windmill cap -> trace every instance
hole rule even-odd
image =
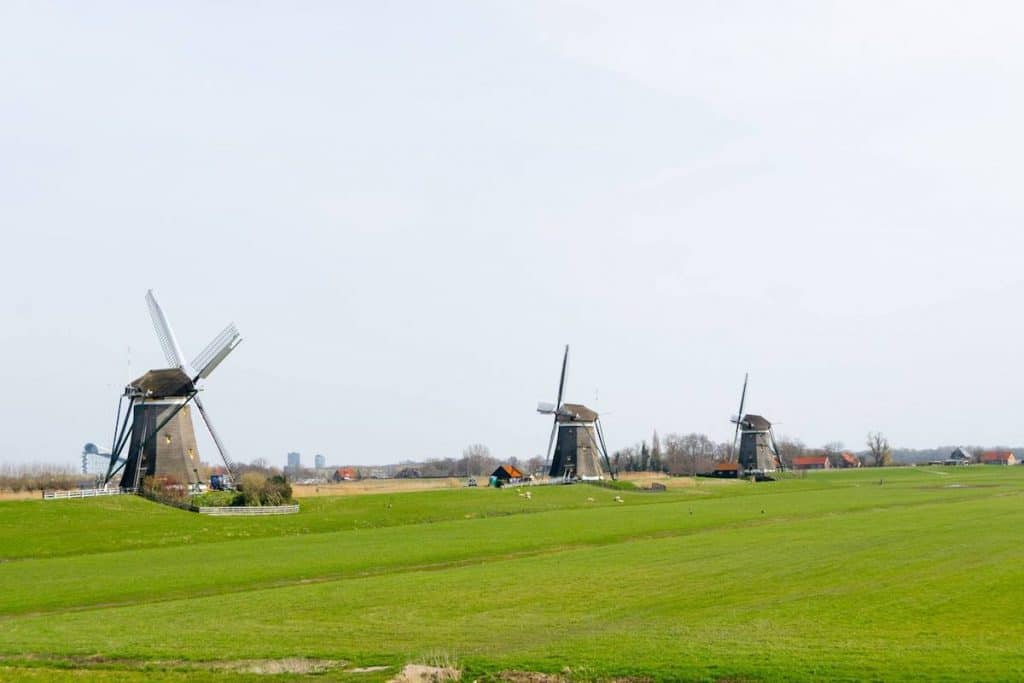
[[[187,397],[196,390],[191,379],[181,368],[151,370],[133,381],[128,385],[130,389],[153,398],[176,397]]]
[[[572,421],[589,422],[595,421],[598,417],[597,412],[581,404],[563,403],[562,408],[566,411],[573,414],[572,418],[559,416],[559,421],[572,422]]]
[[[765,418],[759,415],[753,414],[746,414],[743,418],[742,422],[749,426],[752,430],[767,430],[771,428],[771,423]]]

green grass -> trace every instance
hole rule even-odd
[[[534,487],[528,500],[515,489],[471,489],[303,500],[299,515],[256,519],[202,517],[135,498],[0,503],[0,680],[44,680],[72,675],[87,680],[273,680],[277,677],[230,670],[227,663],[300,657],[347,662],[315,677],[321,680],[385,681],[405,662],[455,661],[473,680],[508,670],[559,672],[578,680],[636,677],[664,680],[1018,680],[1024,678],[1020,635],[1024,611],[1024,468],[975,468],[818,473],[768,484],[704,481],[691,488],[654,493],[583,486]],[[385,665],[384,671],[356,673],[354,667]]]

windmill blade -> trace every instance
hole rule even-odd
[[[560,408],[562,406],[563,394],[567,376],[567,364],[569,351],[569,347],[568,343],[565,347],[558,391],[556,404],[556,408]]]
[[[733,453],[736,454],[736,448],[740,426],[743,418],[743,411],[745,400],[745,396],[749,375],[748,373],[745,373],[745,377],[743,387],[741,394],[741,399],[736,421],[735,420],[736,427],[734,433]]]
[[[612,466],[606,445],[600,418],[595,419],[595,431],[596,431],[600,441],[600,448],[610,475],[613,480],[617,480],[617,474]]]
[[[208,377],[212,372],[241,342],[242,338],[235,325],[231,323],[214,338],[207,346],[192,362],[192,367],[199,370],[194,381]]]
[[[549,444],[545,461],[545,470],[549,470],[550,466],[553,445],[558,426],[557,415],[553,421],[553,425],[549,439]]]
[[[190,374],[183,354],[168,320],[150,288],[147,292],[146,299],[155,330],[167,361],[170,367],[181,368]]]
[[[237,482],[235,470],[236,470],[235,464],[229,455],[226,448],[220,439],[205,408],[197,395],[194,400],[202,418],[215,444],[224,463],[232,482]]]
[[[784,470],[784,466],[779,448],[774,435],[774,431],[770,426],[769,433],[770,443],[775,454],[779,469]]]
[[[554,414],[557,410],[557,406],[554,404],[546,402],[539,402],[537,408],[537,412],[543,414]]]

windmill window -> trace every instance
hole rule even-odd
[[[168,444],[170,444],[172,440],[171,435],[169,434],[165,434],[165,442]]]
[[[187,452],[189,456],[193,461],[195,458],[195,454],[193,449],[188,447]]]

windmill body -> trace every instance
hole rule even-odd
[[[153,370],[130,383],[125,392],[133,399],[130,411],[131,427],[130,440],[121,479],[122,488],[137,488],[146,477],[153,477],[180,484],[196,485],[200,482],[199,467],[200,462],[189,402],[195,394],[195,388],[188,376],[178,369]]]
[[[167,361],[173,367],[151,370],[128,384],[119,404],[109,465],[105,481],[109,483],[119,472],[121,489],[136,489],[147,476],[182,485],[197,485],[200,481],[199,465],[200,461],[192,417],[192,406],[196,406],[220,454],[230,477],[234,479],[234,465],[199,398],[198,382],[207,378],[242,340],[233,323],[222,331],[191,364],[186,362],[168,320],[150,290],[146,298],[156,331]],[[121,454],[127,445],[127,455],[121,459]],[[122,411],[126,400],[127,404],[122,421]]]
[[[598,413],[583,405],[562,402],[566,382],[568,353],[566,345],[556,404],[542,403],[538,405],[538,413],[553,415],[553,423],[549,443],[547,459],[549,477],[569,481],[579,479],[600,479],[607,475],[614,477],[603,438],[603,433]]]
[[[778,458],[773,445],[774,441],[771,430],[771,423],[760,415],[748,414],[742,418],[740,425],[740,439],[738,461],[742,470],[748,472],[770,472],[778,469]]]

